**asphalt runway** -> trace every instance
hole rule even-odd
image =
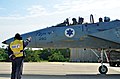
[[[24,63],[23,76],[23,78],[21,79],[120,79],[120,67],[109,67],[109,65],[107,64],[104,65],[108,66],[109,71],[108,72],[106,75],[103,75],[99,74],[98,69],[100,65],[100,63],[65,63],[59,62],[61,63],[53,62],[44,62],[40,63]],[[10,79],[11,67],[11,63],[0,63],[0,79]]]

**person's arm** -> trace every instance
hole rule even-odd
[[[24,44],[23,47],[24,49],[31,41],[31,37],[27,38],[23,43]]]
[[[8,55],[10,60],[16,59],[15,58],[15,57],[12,50],[11,49],[9,45],[8,48]]]
[[[8,49],[7,53],[9,57],[12,53],[11,48],[10,50],[10,46],[8,46],[7,51]]]

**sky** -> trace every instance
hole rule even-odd
[[[0,48],[3,44],[1,42],[11,37],[14,37],[15,34],[18,33],[22,34],[25,33],[52,26],[62,22],[67,18],[69,18],[70,22],[72,22],[71,19],[74,18],[78,19],[79,16],[83,17],[85,22],[89,22],[90,14],[93,14],[95,21],[96,22],[98,22],[99,17],[105,18],[103,17],[107,16],[111,18],[111,20],[120,19],[120,0],[0,0]]]

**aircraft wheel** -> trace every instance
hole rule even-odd
[[[99,72],[102,74],[106,74],[108,72],[108,68],[104,65],[101,65],[99,68]]]

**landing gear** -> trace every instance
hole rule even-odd
[[[101,53],[101,67],[100,65],[99,70],[100,74],[106,74],[108,72],[108,68],[104,65],[103,64],[103,53],[106,53],[102,48]],[[107,59],[107,54],[106,57]]]
[[[104,49],[100,50],[101,52],[101,56],[97,55],[97,53],[93,50],[91,49],[92,52],[98,57],[99,61],[97,62],[101,62],[101,65],[98,70],[99,70],[100,74],[105,74],[109,71],[108,70],[107,66],[103,65],[103,52],[105,55],[108,63],[109,61],[109,60],[107,56],[106,51]]]
[[[104,65],[101,65],[99,68],[99,72],[102,74],[106,74],[108,72],[108,68]]]

